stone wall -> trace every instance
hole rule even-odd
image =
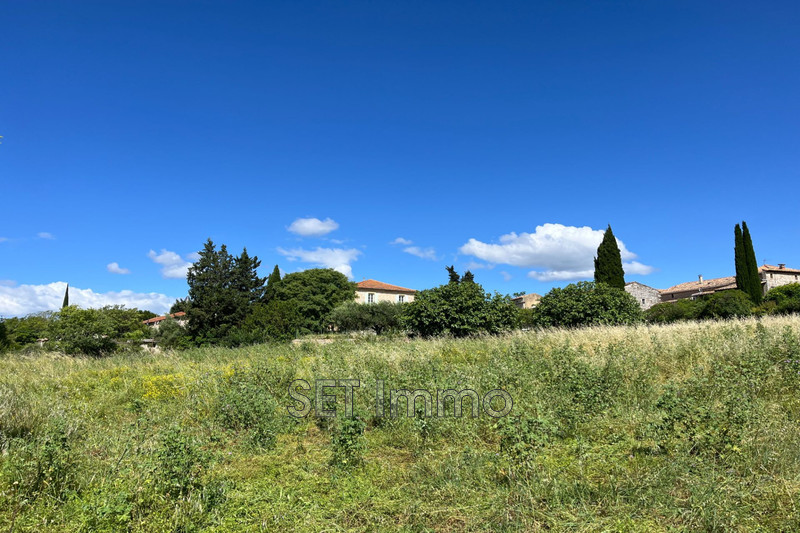
[[[661,292],[656,289],[637,282],[631,282],[626,284],[625,291],[632,295],[643,310],[645,310],[661,302]]]

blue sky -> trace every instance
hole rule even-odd
[[[286,272],[321,265],[336,267],[358,280],[369,278],[420,289],[444,282],[446,264],[472,269],[486,290],[539,292],[586,277],[593,248],[609,222],[627,250],[628,278],[661,288],[692,279],[733,274],[733,225],[744,218],[751,228],[758,260],[799,267],[797,201],[800,117],[800,7],[794,2],[87,2],[5,2],[0,19],[0,180],[3,200],[0,215],[0,316],[59,307],[65,281],[75,288],[72,300],[85,305],[125,303],[160,311],[188,291],[182,273],[206,238],[261,257],[265,274],[277,263]]]

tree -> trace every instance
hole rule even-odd
[[[0,319],[0,353],[6,351],[10,346],[10,341],[8,337],[6,325],[4,320]]]
[[[400,322],[405,303],[395,303],[384,301],[371,304],[363,304],[351,301],[340,304],[332,312],[330,316],[331,323],[340,331],[354,331],[373,330],[377,335],[386,331],[400,329]]]
[[[775,311],[779,313],[800,313],[800,284],[795,283],[784,285],[770,289],[764,299],[764,302],[773,302]]]
[[[76,306],[67,306],[54,315],[50,325],[50,340],[55,342],[56,346],[67,354],[82,354],[97,356],[113,352],[116,348],[115,337],[115,325],[110,315],[98,309],[81,309]]]
[[[189,309],[187,313],[189,334],[199,342],[215,342],[223,338],[231,328],[245,318],[246,308],[242,294],[235,285],[240,282],[234,271],[234,259],[228,252],[224,243],[217,252],[214,242],[209,238],[200,252],[198,260],[188,269],[187,282],[189,286]]]
[[[301,329],[312,332],[323,332],[329,324],[328,319],[329,315],[334,308],[341,303],[354,300],[356,284],[349,281],[345,275],[332,269],[315,268],[293,273],[287,274],[276,287],[274,299],[285,302],[295,300],[300,315],[304,318]]]
[[[594,279],[596,283],[604,283],[612,287],[620,289],[624,289],[625,285],[624,274],[620,251],[610,225],[609,225],[597,250],[597,256],[594,260]]]
[[[281,281],[281,275],[280,270],[278,265],[276,264],[272,272],[268,277],[266,287],[263,298],[265,303],[267,303],[274,298],[275,291],[278,285]]]
[[[761,286],[761,282],[758,270],[758,266],[749,230],[745,221],[742,222],[743,244],[743,250],[747,273],[746,292],[755,305],[760,304],[763,298],[763,291]]]
[[[159,345],[165,348],[172,349],[185,349],[191,347],[191,339],[185,328],[178,323],[179,322],[168,314],[165,319],[159,324],[154,336]]]
[[[188,297],[184,298],[180,298],[175,301],[172,305],[169,310],[169,314],[174,314],[180,312],[188,312],[188,307],[189,309],[190,302]]]
[[[429,336],[448,334],[461,337],[481,332],[495,333],[513,328],[517,323],[518,311],[508,296],[485,294],[483,287],[475,282],[460,283],[460,278],[453,267],[448,267],[449,282],[436,288],[424,290],[417,293],[413,302],[406,304],[401,322],[403,326],[418,335]]]
[[[736,223],[734,232],[735,236],[734,252],[735,268],[735,276],[737,288],[747,293],[747,285],[748,281],[746,261],[745,259],[744,252],[743,236],[740,224]]]
[[[539,326],[574,327],[596,325],[609,325],[634,324],[642,321],[643,317],[642,312],[635,298],[624,290],[603,283],[579,282],[562,288],[554,288],[543,297],[535,308],[535,321]]]
[[[64,297],[62,304],[62,309],[68,307],[69,305],[69,284],[67,284]]]
[[[471,271],[467,270],[464,274],[461,279],[461,282],[474,283],[474,275]]]
[[[449,278],[449,283],[452,284],[457,284],[460,282],[460,278],[459,274],[455,271],[454,265],[453,265],[446,267],[446,268]]]
[[[239,257],[234,259],[232,284],[234,289],[238,292],[243,299],[243,304],[247,307],[261,300],[264,294],[266,278],[259,277],[257,270],[261,263],[257,256],[250,257],[245,246]]]
[[[752,302],[745,292],[738,290],[725,290],[713,294],[707,297],[703,302],[703,309],[699,316],[702,318],[730,318],[748,316],[752,313]]]

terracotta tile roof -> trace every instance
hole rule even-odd
[[[789,268],[772,265],[766,265],[766,264],[759,267],[759,272],[765,271],[772,272],[778,272],[796,274],[800,274],[800,270],[796,269]]]
[[[695,281],[683,283],[661,290],[661,293],[685,292],[689,291],[698,292],[712,292],[725,289],[731,289],[736,288],[736,281],[734,276],[726,276],[728,277],[717,278],[700,281]]]
[[[385,283],[376,280],[368,279],[357,283],[357,288],[364,290],[379,290],[397,292],[402,292],[412,294],[416,292],[415,290]]]
[[[159,317],[154,317],[143,321],[144,324],[152,324],[157,323],[166,319],[166,316],[157,316]],[[181,317],[185,316],[186,312],[179,312],[169,315],[174,318]]]

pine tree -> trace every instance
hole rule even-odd
[[[64,297],[62,304],[62,309],[68,307],[69,305],[69,284],[67,284]]]
[[[236,278],[234,271],[234,261],[223,244],[218,252],[210,237],[200,252],[198,261],[191,266],[187,274],[187,282],[189,286],[188,296],[190,304],[187,314],[189,319],[189,330],[193,337],[201,341],[215,341],[221,339],[237,321],[241,302],[238,292],[232,285]]]
[[[466,271],[464,275],[462,276],[461,281],[462,282],[474,283],[474,275],[470,270]]]
[[[460,278],[459,274],[455,271],[454,265],[453,265],[446,267],[449,277],[449,283],[452,284],[457,284],[460,282]]]
[[[735,224],[735,244],[734,248],[735,264],[735,274],[736,284],[738,289],[749,294],[747,287],[747,270],[746,263],[744,256],[743,236],[740,224]]]
[[[276,264],[272,272],[268,277],[266,287],[263,298],[264,302],[269,302],[274,298],[277,287],[281,280],[281,275],[280,270],[278,265]]]
[[[763,298],[763,294],[756,256],[754,250],[752,240],[746,222],[742,221],[742,234],[743,252],[747,275],[747,280],[746,285],[748,294],[755,305],[760,304]]]
[[[240,256],[234,259],[234,273],[233,288],[238,291],[248,307],[252,304],[261,300],[264,294],[266,278],[259,277],[257,270],[261,263],[257,256],[250,257],[245,246]]]
[[[624,272],[619,248],[610,225],[609,225],[597,250],[597,256],[594,260],[595,271],[594,276],[595,282],[600,283],[604,283],[610,286],[622,289],[625,287]]]

